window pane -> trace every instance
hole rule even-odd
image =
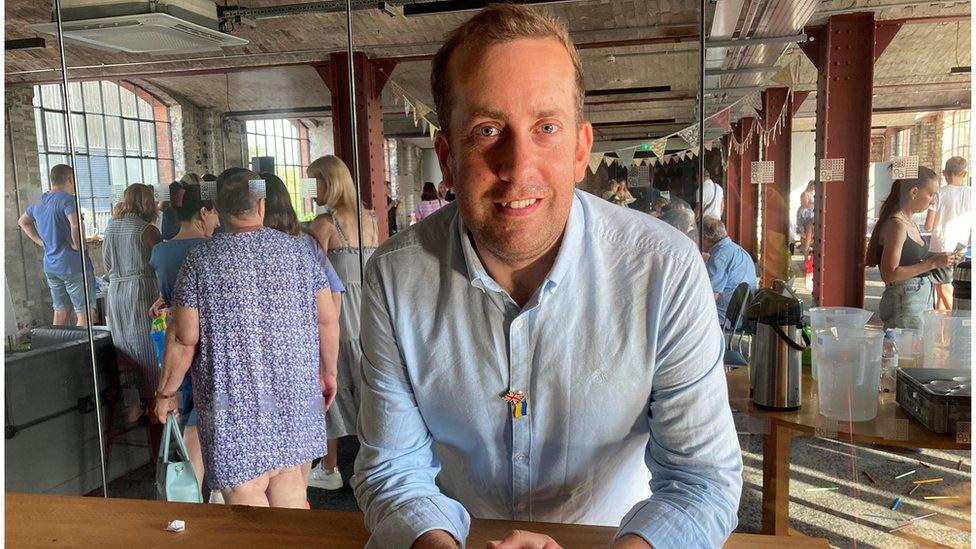
[[[103,117],[100,115],[87,114],[85,117],[87,123],[89,146],[91,154],[105,155],[105,129],[103,125]]]
[[[102,111],[100,92],[100,86],[99,82],[86,81],[88,82],[81,83],[84,95],[85,112],[101,113]]]
[[[74,149],[83,152],[87,150],[87,142],[85,120],[84,116],[80,114],[72,114],[72,138]]]
[[[127,185],[134,183],[142,183],[143,181],[141,161],[137,158],[126,158],[127,177],[126,182]]]
[[[124,128],[125,149],[127,154],[139,155],[141,153],[140,148],[139,123],[134,120],[129,120],[123,120]]]
[[[275,140],[274,136],[267,136],[267,147],[266,156],[275,157],[277,156],[276,140]]]
[[[156,156],[155,131],[154,124],[151,122],[140,122],[142,153],[143,156]]]
[[[123,143],[122,138],[121,119],[116,117],[105,117],[106,129],[106,136],[107,144],[110,154],[122,154],[122,149]]]
[[[71,110],[74,111],[80,112],[84,110],[84,106],[81,89],[81,84],[77,82],[69,82],[69,98],[71,106]]]
[[[136,118],[138,114],[136,104],[136,97],[134,93],[128,90],[123,87],[119,87],[119,91],[121,98],[122,115],[126,117]]]
[[[45,190],[49,189],[49,167],[47,163],[47,156],[44,154],[39,154],[38,157],[39,163],[39,167],[41,179],[41,188]]]
[[[34,92],[32,98],[32,102],[33,106],[38,107],[40,106],[40,86],[34,86]]]
[[[119,86],[112,82],[102,80],[101,85],[104,109],[106,114],[120,115],[119,100]]]
[[[41,152],[45,152],[45,145],[43,128],[42,111],[38,108],[34,108],[34,115],[35,127],[38,151]]]
[[[143,183],[150,184],[158,184],[158,169],[156,160],[150,159],[142,159],[143,167],[143,172],[144,176]]]
[[[42,97],[42,105],[46,108],[60,110],[64,109],[63,99],[61,94],[59,85],[41,85]]]
[[[125,159],[121,158],[113,157],[109,159],[109,172],[111,184],[116,187],[124,187],[127,185],[127,181],[125,169]]]
[[[145,120],[152,120],[154,119],[152,106],[148,102],[141,98],[137,98],[138,102],[139,118]]]
[[[54,151],[62,151],[66,150],[66,137],[64,125],[64,118],[62,114],[55,112],[45,112],[45,127],[47,135],[47,139],[49,150]]]

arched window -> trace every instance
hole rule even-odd
[[[132,183],[168,184],[174,177],[171,131],[168,107],[144,90],[128,82],[92,81],[80,83],[69,83],[69,97],[76,162],[75,177],[83,209],[93,213],[86,217],[86,228],[90,234],[102,234],[111,215],[113,187],[122,188]],[[65,108],[60,84],[35,86],[34,105],[40,169],[45,190],[49,187],[48,176],[51,167],[59,163],[70,164],[65,123]]]

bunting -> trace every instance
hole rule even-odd
[[[618,156],[618,160],[621,165],[625,167],[630,166],[633,162],[636,151],[636,148],[627,148],[615,151]]]
[[[691,147],[696,147],[699,143],[699,131],[700,125],[697,123],[678,131],[678,135]]]
[[[662,159],[665,155],[668,140],[667,136],[656,140],[650,143],[650,150],[655,156]]]
[[[588,164],[590,171],[594,174],[596,174],[598,170],[604,159],[604,153],[592,153],[590,155]]]

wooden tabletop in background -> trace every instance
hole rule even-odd
[[[185,504],[140,500],[35,495],[7,493],[5,500],[6,531],[5,540],[8,547],[134,547],[145,548],[178,546],[201,547],[234,547],[241,549],[300,547],[328,547],[332,549],[362,548],[368,538],[361,512],[275,509],[203,504]],[[467,547],[483,548],[488,540],[501,538],[512,529],[529,530],[547,534],[568,549],[607,548],[615,528],[577,525],[486,520],[474,519]],[[828,549],[827,541],[810,538],[789,538],[735,533],[726,544],[726,549],[769,548]],[[182,534],[165,531],[166,524],[175,519],[185,520],[186,529]]]

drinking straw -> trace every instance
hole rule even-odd
[[[871,483],[872,484],[876,484],[876,482],[872,475],[866,471],[862,471],[862,473]]]
[[[819,492],[832,491],[839,490],[839,487],[818,487],[814,488],[808,488],[804,490],[807,492]]]
[[[912,470],[901,474],[894,477],[896,479],[900,479],[916,473],[916,470]]]
[[[916,484],[908,491],[907,495],[911,495],[921,486],[920,484]]]
[[[900,506],[902,502],[902,497],[897,497],[892,504],[891,509],[892,510],[897,510]]]
[[[959,496],[926,496],[922,499],[929,500],[933,500],[952,499],[959,499]]]
[[[933,483],[938,482],[940,482],[944,480],[943,478],[932,478],[934,479],[930,479],[913,481],[913,483],[917,485]]]

